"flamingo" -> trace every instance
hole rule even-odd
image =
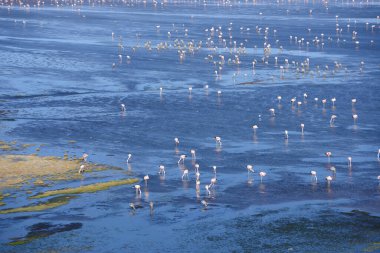
[[[195,168],[198,173],[199,171],[199,166],[200,168],[199,164],[195,164]]]
[[[332,115],[330,119],[330,126],[332,126],[334,124],[335,120],[337,117],[336,115]]]
[[[254,131],[255,133],[258,128],[258,126],[257,125],[253,125],[252,127]]]
[[[330,166],[330,170],[334,173],[332,174],[336,174],[336,169],[333,165],[331,168]]]
[[[306,126],[302,123],[300,124],[301,128],[301,132],[303,136],[304,133],[304,126]]]
[[[347,160],[348,158],[348,166],[351,167],[352,165],[352,157],[348,157]]]
[[[176,147],[177,145],[178,147],[179,143],[180,143],[178,138],[176,136],[174,139]]]
[[[218,90],[217,93],[218,96],[221,96],[222,92],[221,90]]]
[[[323,108],[324,106],[325,108],[325,105],[327,101],[326,99],[322,99]]]
[[[291,103],[293,107],[295,100],[296,102],[296,97],[293,97],[291,100]]]
[[[134,210],[132,211],[136,211],[136,208],[134,204],[132,203],[129,204],[129,206]]]
[[[355,125],[358,118],[358,115],[357,114],[353,114],[352,117],[354,121],[354,123]]]
[[[333,179],[331,176],[327,176],[326,179],[328,186],[330,186],[330,184]]]
[[[319,98],[317,97],[315,97],[314,100],[316,103],[318,102]]]
[[[217,179],[216,178],[212,178],[210,181],[209,189],[210,188],[211,188],[215,186]]]
[[[284,131],[285,139],[288,139],[288,131],[286,130]]]
[[[333,108],[335,106],[336,98],[334,96],[331,100],[333,104]]]
[[[275,116],[275,110],[276,109],[273,108],[269,109],[269,110],[271,114],[271,116]]]
[[[136,191],[136,193],[137,195],[141,195],[141,186],[139,185],[135,185],[134,187]]]
[[[151,214],[153,212],[154,204],[151,200],[149,203],[150,209]]]
[[[202,200],[201,203],[203,204],[204,208],[207,208],[208,204],[205,200]]]
[[[185,159],[187,156],[185,155],[181,155],[179,160],[178,161],[179,164],[181,162],[184,163]]]
[[[209,189],[209,185],[205,185],[205,189],[206,189],[208,195],[212,194],[211,193]]]
[[[306,100],[308,96],[307,93],[304,93],[303,96],[304,96],[304,100]]]
[[[149,179],[149,175],[145,175],[144,178],[145,184],[147,187],[147,183],[150,178]]]
[[[196,172],[196,181],[199,181],[200,177],[200,172]]]
[[[213,166],[213,171],[215,175],[216,173],[217,167],[215,166]]]
[[[165,173],[165,166],[164,165],[160,165],[159,168],[159,174],[161,174],[165,175],[166,171]]]
[[[380,175],[376,177],[378,178],[377,179],[379,180],[379,185],[380,183]]]
[[[216,136],[214,138],[217,144],[221,146],[222,145],[221,138],[222,137]]]
[[[250,172],[254,173],[254,170],[252,165],[247,165],[246,167],[249,175]]]
[[[191,86],[187,89],[189,90],[189,95],[191,95],[192,91],[192,87]]]
[[[80,174],[84,173],[85,169],[85,165],[81,165],[78,172]]]
[[[282,98],[281,96],[277,96],[278,103],[280,103]]]
[[[317,172],[312,170],[310,173],[314,180],[317,182]]]
[[[261,179],[261,183],[263,178],[264,177],[266,176],[266,172],[262,171],[259,173]]]
[[[126,111],[126,107],[125,104],[121,104],[121,111],[124,112]]]
[[[190,152],[192,156],[192,159],[195,160],[196,158],[196,151],[193,149],[191,149]]]
[[[332,154],[332,153],[328,151],[329,152],[325,152],[325,154],[328,158],[329,163],[330,161],[330,157]]]
[[[132,157],[132,154],[128,154],[127,162],[128,164],[131,159]]]
[[[355,99],[354,97],[351,101],[353,106],[354,104],[355,106],[355,104],[357,101],[356,97]]]
[[[189,173],[188,169],[186,169],[183,171],[182,180],[184,180],[185,176],[188,180],[189,179],[188,174]]]
[[[87,162],[87,159],[89,155],[86,153],[85,152],[82,156],[82,159],[85,161],[83,162]]]

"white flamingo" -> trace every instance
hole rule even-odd
[[[348,158],[348,166],[351,167],[352,165],[352,157],[348,157],[347,160]]]
[[[180,143],[178,138],[176,136],[174,139],[176,147],[177,145],[178,147],[179,143]]]
[[[302,123],[300,124],[302,136],[304,133],[304,126],[306,126]]]
[[[263,178],[264,177],[266,176],[266,172],[262,171],[259,173],[261,179],[261,183]]]
[[[189,179],[189,175],[188,177],[189,172],[188,169],[185,169],[183,172],[182,179],[183,181],[186,176],[186,179]]]
[[[127,163],[129,163],[132,157],[132,154],[128,154]]]
[[[313,179],[317,182],[317,172],[312,170],[310,173]]]
[[[357,114],[353,114],[352,117],[354,121],[354,123],[355,125],[358,118],[358,115]]]
[[[85,153],[82,155],[82,159],[85,161],[83,162],[87,162],[88,156],[90,156],[86,153]]]
[[[338,117],[336,115],[332,115],[330,119],[330,124],[331,126],[335,123],[335,119]]]
[[[288,139],[288,131],[286,129],[284,132],[284,138],[287,139]]]
[[[78,172],[80,174],[84,173],[85,169],[85,165],[81,165]]]
[[[126,107],[125,104],[121,104],[121,111],[124,112],[126,111]]]
[[[134,187],[136,191],[136,193],[137,195],[141,195],[141,186],[139,185],[135,185]]]
[[[330,186],[330,184],[333,179],[331,176],[327,176],[326,179],[328,186]]]
[[[254,170],[252,165],[248,165],[246,167],[249,175],[251,173],[249,172],[254,173]]]
[[[166,171],[165,173],[165,166],[164,165],[160,165],[159,168],[159,174],[165,175]]]
[[[181,155],[179,161],[178,159],[178,163],[184,163],[185,159],[187,156],[185,155]]]
[[[145,184],[147,187],[147,183],[150,178],[149,179],[149,175],[145,175],[144,178]]]
[[[221,146],[222,145],[221,138],[222,137],[216,136],[214,138],[217,144]]]
[[[332,154],[332,153],[328,151],[329,152],[325,152],[325,154],[328,158],[329,163],[330,162],[330,158]]]
[[[208,195],[212,194],[211,193],[209,189],[209,185],[205,185],[205,189],[206,189]]]
[[[191,149],[190,152],[192,156],[192,159],[195,160],[196,160],[196,151],[193,149]]]

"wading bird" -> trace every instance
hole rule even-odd
[[[162,175],[165,175],[166,171],[165,173],[165,166],[164,165],[160,165],[159,168],[159,172],[158,173]]]
[[[128,154],[127,163],[129,163],[132,157],[132,154]]]
[[[189,179],[188,174],[189,173],[188,169],[186,169],[183,171],[182,180],[184,180],[184,178]]]
[[[266,172],[262,171],[259,173],[261,179],[261,183],[263,178],[264,177],[266,176]]]
[[[217,144],[221,146],[222,145],[221,138],[222,137],[216,136],[214,138]]]
[[[187,156],[185,155],[181,155],[179,161],[178,159],[178,163],[184,163],[185,159]]]
[[[80,174],[84,173],[85,169],[85,165],[81,165],[78,172]]]
[[[317,183],[317,172],[312,170],[310,173],[312,177],[312,179],[316,181]]]
[[[134,187],[136,191],[136,193],[137,195],[141,195],[141,186],[139,185],[135,185]]]

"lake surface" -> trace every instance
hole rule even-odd
[[[141,179],[142,195],[136,195],[133,186],[119,186],[102,192],[80,195],[65,206],[41,212],[0,215],[0,252],[6,252],[337,252],[380,252],[380,185],[377,177],[380,173],[380,163],[376,156],[380,146],[379,124],[380,120],[380,35],[380,4],[374,1],[332,1],[328,4],[317,1],[194,2],[186,1],[157,3],[132,1],[79,5],[63,4],[25,7],[9,6],[3,0],[0,11],[0,140],[42,144],[40,154],[60,156],[89,154],[89,161],[117,166],[125,169],[85,174],[83,180],[66,183],[71,187],[133,176]],[[7,208],[31,204],[26,196],[3,199]],[[26,244],[10,247],[9,242],[28,236],[39,237]],[[199,164],[201,173],[199,191],[196,185],[195,164]],[[217,181],[209,194],[205,188],[216,175]],[[180,154],[187,154],[184,165],[177,166]],[[166,176],[158,175],[159,164],[165,165]],[[189,169],[189,178],[182,181],[183,169]],[[318,181],[312,180],[310,170],[317,171]],[[222,137],[222,146],[215,143],[214,136]],[[253,164],[254,173],[247,173],[247,164]],[[196,150],[196,161],[191,158],[190,149]],[[142,178],[147,174],[151,177],[146,186]],[[155,202],[153,213],[149,207],[149,201]],[[130,152],[133,160],[127,165],[126,160]],[[334,124],[330,124],[331,115],[337,115]],[[134,212],[130,207],[130,202],[139,207]],[[18,152],[24,154],[34,153],[31,149]],[[124,113],[119,109],[122,103],[127,107]],[[333,179],[329,185],[325,179],[331,175]],[[259,171],[267,172],[261,181]],[[176,136],[180,142],[177,147],[173,141]],[[352,166],[348,166],[348,156],[352,157]],[[352,117],[353,113],[359,116],[355,123]],[[333,153],[329,159],[324,154],[329,151]],[[270,108],[275,109],[275,116],[271,116]],[[283,138],[285,129],[290,137]],[[202,199],[209,203],[205,209]],[[305,125],[302,135],[300,123]],[[215,175],[212,166],[218,166]]]

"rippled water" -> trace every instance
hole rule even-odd
[[[379,6],[375,3],[331,3],[327,8],[318,1],[311,3],[276,4],[272,2],[261,2],[257,4],[235,3],[231,6],[194,4],[136,5],[24,8],[0,8],[1,31],[0,36],[0,140],[43,144],[40,154],[62,156],[64,152],[79,156],[84,152],[88,152],[90,161],[119,166],[126,170],[86,174],[82,182],[67,182],[67,187],[125,177],[126,172],[142,179],[145,174],[151,175],[147,188],[141,180],[143,194],[139,199],[131,186],[115,187],[103,192],[81,195],[64,206],[43,212],[0,215],[0,250],[6,252],[116,252],[132,250],[154,252],[288,252],[375,252],[380,250],[380,197],[378,149],[380,141],[379,80]],[[218,48],[213,51],[205,47],[209,34],[205,30],[220,27],[229,47],[228,26],[232,27],[232,42],[243,43],[247,52],[239,56],[242,63],[238,66],[226,63],[228,58],[234,58],[215,35],[213,39]],[[175,47],[158,51],[155,46],[162,41],[172,45],[176,39],[203,43],[203,47],[192,54],[188,52],[181,63]],[[194,163],[189,153],[194,148],[201,174],[200,193],[196,193]],[[262,63],[265,27],[269,28],[268,41],[273,47],[267,64]],[[189,155],[184,166],[190,170],[189,180],[181,181],[182,169],[177,163],[180,153]],[[6,207],[17,207],[31,202],[18,194],[16,198],[5,198]],[[217,184],[209,196],[204,187],[214,175],[212,165],[217,165]],[[6,244],[13,240],[34,235],[39,238],[23,245],[13,246]],[[297,73],[294,61],[300,65],[307,57],[310,61],[310,73]],[[218,61],[221,54],[226,57],[220,76],[216,78],[214,61]],[[164,178],[157,174],[159,164],[165,164],[167,173]],[[312,41],[316,36],[320,39],[323,32],[325,44],[315,45]],[[247,175],[246,164],[254,164],[254,175]],[[318,182],[311,181],[310,170],[318,171]],[[281,79],[280,66],[285,66],[285,58],[290,63]],[[215,143],[213,136],[221,136],[223,144],[219,148]],[[125,162],[129,152],[134,154],[129,168]],[[303,102],[300,107],[289,102],[294,97]],[[333,127],[328,124],[332,114],[338,115]],[[334,176],[329,187],[324,180],[329,174]],[[347,156],[354,158],[352,168],[347,167]],[[149,201],[156,203],[153,215],[149,210]],[[260,182],[259,171],[267,171],[267,176]],[[151,41],[152,51],[143,48],[146,41]],[[131,202],[140,207],[133,213],[129,207]],[[120,103],[126,104],[127,112],[120,113]],[[327,151],[333,152],[330,161],[323,155]],[[342,30],[337,42],[336,23]],[[294,36],[305,41],[302,45],[294,42]],[[359,114],[357,124],[353,122],[352,113]],[[358,31],[358,39],[352,40],[352,31]],[[284,140],[284,130],[289,130],[289,140]],[[205,210],[200,201],[205,199],[209,204]],[[181,139],[178,148],[174,144],[174,137]],[[305,123],[305,133],[301,134],[300,123]],[[276,117],[270,115],[269,108],[275,108]],[[336,168],[336,176],[329,170],[332,165]],[[254,72],[251,64],[255,58],[257,62]],[[334,70],[334,61],[343,66]],[[280,105],[276,99],[279,94],[283,97]],[[118,53],[118,42],[125,47]],[[334,107],[330,100],[334,96],[337,100]],[[352,105],[351,98],[357,98],[357,105]],[[255,134],[252,127],[255,123],[259,126]],[[324,107],[320,101],[324,98],[328,100]],[[32,149],[19,153],[33,153]],[[123,58],[121,63],[118,57],[120,52]],[[205,59],[212,54],[211,62]],[[190,96],[188,86],[193,88]],[[259,35],[256,26],[262,29]]]

